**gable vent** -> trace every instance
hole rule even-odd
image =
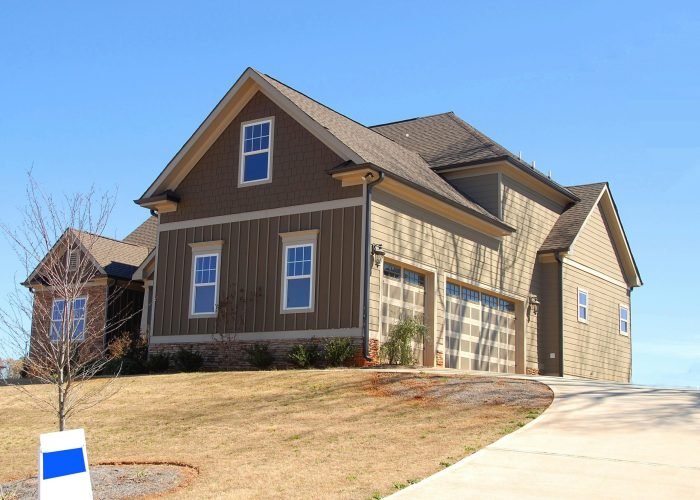
[[[73,249],[68,251],[67,259],[68,271],[75,271],[78,269],[79,259],[78,251],[75,249]]]

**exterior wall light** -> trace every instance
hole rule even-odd
[[[380,267],[384,257],[386,253],[383,249],[381,244],[371,244],[371,254],[373,258],[374,265],[378,268]]]

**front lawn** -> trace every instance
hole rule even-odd
[[[199,477],[172,498],[363,498],[386,495],[443,468],[529,422],[551,403],[551,390],[536,382],[486,377],[442,376],[426,373],[395,373],[358,370],[326,370],[176,374],[123,378],[118,381],[122,389],[109,400],[68,422],[68,428],[86,428],[90,462],[137,461],[168,461],[188,463],[200,469]],[[0,483],[36,474],[38,433],[55,431],[53,418],[32,408],[14,388],[0,386]],[[32,386],[33,391],[51,390],[46,386]]]

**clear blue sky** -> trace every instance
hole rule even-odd
[[[30,166],[43,184],[57,191],[81,190],[93,183],[119,192],[109,233],[121,237],[148,215],[131,201],[139,196],[248,65],[264,71],[367,125],[451,110],[513,151],[519,151],[564,185],[609,180],[646,286],[633,292],[634,382],[700,386],[700,329],[693,300],[700,277],[695,260],[700,242],[697,187],[700,183],[700,8],[696,2],[410,2],[397,2],[254,2],[188,2],[6,2],[0,13],[0,218],[12,224],[23,201],[24,173]],[[7,290],[20,267],[4,241],[0,245],[0,294]]]

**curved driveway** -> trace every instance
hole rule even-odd
[[[664,498],[681,499],[700,498],[700,391],[667,389],[571,379],[537,377],[553,389],[556,397],[549,409],[533,422],[452,466],[391,496],[396,499],[511,498],[621,499]]]

